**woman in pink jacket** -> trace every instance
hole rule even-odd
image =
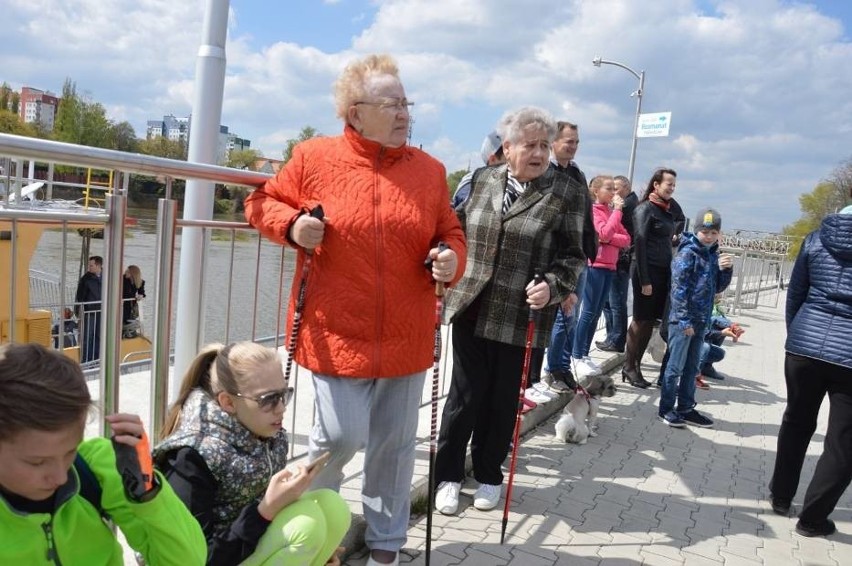
[[[589,190],[593,199],[593,219],[599,242],[597,256],[589,261],[586,283],[583,293],[582,310],[576,328],[572,352],[572,362],[579,378],[600,373],[600,369],[589,360],[590,347],[597,323],[608,295],[609,289],[616,266],[620,249],[630,245],[631,239],[621,221],[622,215],[623,199],[615,191],[613,178],[609,176],[596,176],[590,183]]]

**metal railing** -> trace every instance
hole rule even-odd
[[[6,207],[0,206],[0,227],[15,232],[20,223],[43,223],[61,232],[51,236],[62,255],[49,267],[51,276],[38,275],[31,285],[31,302],[50,309],[57,324],[65,308],[74,306],[69,293],[79,275],[73,268],[78,263],[68,256],[69,240],[79,226],[104,227],[102,325],[100,329],[100,362],[86,372],[97,379],[103,415],[119,409],[121,395],[118,376],[130,372],[150,378],[150,433],[156,438],[169,401],[170,371],[174,358],[175,317],[174,289],[180,284],[175,274],[176,256],[184,252],[201,254],[203,288],[197,291],[207,298],[206,321],[211,324],[202,324],[201,343],[251,340],[276,348],[284,346],[288,300],[295,262],[295,252],[260,237],[256,230],[244,222],[178,219],[178,202],[171,196],[172,179],[201,179],[224,184],[257,187],[270,175],[222,167],[0,134],[0,157],[6,157],[7,193],[0,195]],[[108,196],[104,212],[54,209],[38,202],[9,201],[9,195],[27,179],[21,173],[32,160],[52,173],[56,164],[115,170],[113,195]],[[136,253],[136,246],[150,248],[147,264],[155,276],[147,277],[146,322],[151,329],[151,347],[146,360],[137,356],[120,359],[122,280],[128,254]],[[155,241],[142,233],[151,227],[130,227],[132,239],[127,240],[127,189],[130,176],[138,174],[166,178],[165,197],[158,200]],[[292,456],[299,457],[306,453],[306,442],[313,419],[297,418],[299,404],[312,403],[312,387],[299,392],[299,367],[293,377],[297,392],[289,417]],[[179,236],[184,229],[201,229],[204,246],[197,250],[182,250]],[[449,385],[445,375],[450,341],[445,339],[441,391],[445,395]],[[16,290],[13,283],[5,300],[14,306]],[[50,187],[67,188],[50,177],[46,182]],[[426,406],[431,400],[424,393],[420,406]],[[58,297],[56,304],[44,304],[52,297]],[[211,283],[211,273],[216,275],[216,283]],[[106,423],[99,422],[101,434]],[[11,318],[17,316],[12,305]]]
[[[284,345],[288,295],[292,281],[295,253],[262,238],[245,222],[178,219],[178,202],[171,196],[172,179],[200,179],[231,185],[257,187],[270,176],[260,173],[0,134],[0,158],[5,157],[3,182],[5,207],[0,207],[0,229],[14,232],[21,223],[43,223],[59,229],[61,237],[54,237],[61,251],[52,284],[56,289],[42,291],[59,297],[56,305],[43,305],[40,298],[36,304],[50,308],[59,324],[64,308],[73,306],[67,291],[80,274],[68,268],[69,235],[79,226],[104,227],[103,325],[100,333],[101,361],[90,373],[98,376],[104,415],[119,409],[119,376],[127,370],[150,376],[150,421],[155,437],[168,403],[170,371],[174,355],[172,347],[175,329],[175,263],[178,253],[200,253],[204,285],[197,291],[207,298],[207,318],[201,323],[200,343],[251,340],[275,347]],[[140,359],[140,355],[118,359],[122,327],[121,310],[123,267],[127,254],[136,251],[139,236],[126,242],[127,187],[131,175],[155,175],[166,180],[165,197],[158,200],[155,240],[146,251],[154,277],[148,277],[147,321],[152,331],[149,359]],[[783,260],[789,245],[766,234],[736,231],[722,240],[722,248],[736,256],[735,278],[725,297],[729,312],[776,302],[789,272],[789,263]],[[47,187],[63,185],[50,177],[57,164],[115,170],[114,194],[108,196],[105,211],[59,210],[8,197],[33,175],[24,176],[25,165],[32,161],[48,167]],[[181,250],[178,236],[184,228],[201,230],[204,245],[198,250]],[[303,449],[309,430],[294,420],[298,410],[295,404],[290,414],[291,447]],[[441,394],[447,394],[450,340],[443,339]],[[16,277],[12,277],[8,297],[0,297],[11,305],[11,319],[15,318]],[[310,397],[297,392],[296,403],[309,403]],[[424,393],[420,406],[428,405],[430,398]],[[209,282],[211,273],[216,273],[218,284]],[[298,388],[299,371],[297,367],[293,384]],[[65,340],[58,340],[61,349]]]

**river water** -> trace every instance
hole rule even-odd
[[[233,243],[233,270],[231,266],[232,243],[230,231],[218,231],[208,242],[203,290],[205,297],[204,343],[221,342],[275,336],[280,324],[280,333],[284,333],[284,321],[278,305],[282,247],[262,238],[259,250],[257,232],[239,232]],[[138,264],[146,283],[147,298],[139,303],[146,335],[152,336],[154,304],[156,297],[155,266],[156,230],[156,212],[148,209],[128,209],[128,216],[137,219],[136,224],[126,229],[124,266]],[[62,230],[45,230],[29,267],[58,277],[62,267]],[[66,276],[66,302],[72,302],[80,272],[80,258],[83,253],[83,238],[72,228],[67,235],[65,272]],[[172,311],[176,312],[181,246],[180,230],[176,238]],[[285,299],[293,276],[295,252],[287,247],[284,256],[284,277]],[[88,255],[106,256],[103,239],[92,239]],[[215,220],[244,222],[242,215],[234,216],[217,216]],[[172,319],[172,345],[177,330]],[[286,301],[281,307],[286,311]]]

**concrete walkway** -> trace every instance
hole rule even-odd
[[[786,397],[783,373],[784,344],[783,293],[776,307],[762,306],[731,317],[747,330],[738,344],[726,341],[727,358],[715,366],[728,376],[723,382],[710,381],[711,391],[697,391],[698,408],[717,421],[713,429],[671,429],[656,419],[659,389],[639,390],[619,382],[619,394],[602,402],[599,434],[585,445],[559,444],[553,440],[554,424],[565,398],[542,405],[525,415],[505,544],[500,546],[503,500],[495,511],[483,512],[472,508],[472,496],[477,486],[471,478],[463,485],[460,514],[453,517],[434,514],[431,563],[437,566],[560,565],[728,565],[852,565],[852,490],[847,490],[833,515],[839,532],[828,538],[807,539],[794,533],[795,519],[773,515],[766,498],[775,457],[776,440]],[[350,549],[344,565],[366,565],[360,495],[363,453],[359,453],[345,469],[346,478],[341,490],[353,511],[353,526],[344,543]],[[425,504],[428,469],[430,408],[428,402],[420,414],[418,453],[412,490],[414,500]],[[139,413],[146,422],[150,396],[150,375],[140,374],[121,377],[122,410]],[[303,454],[311,421],[312,391],[309,379],[302,378],[297,401],[287,409],[295,417],[296,451]],[[424,564],[426,516],[412,517],[400,564]],[[800,505],[822,447],[827,418],[826,401],[806,461],[794,506]],[[592,357],[606,368],[620,369],[620,355],[592,351]],[[646,354],[643,370],[650,380],[659,366]],[[424,399],[429,399],[431,371],[424,388]],[[94,420],[87,429],[87,436],[98,434]],[[129,548],[124,557],[127,564],[135,563]],[[97,397],[97,380],[89,383]]]
[[[538,407],[525,418],[528,431],[519,450],[511,511],[504,545],[499,544],[504,501],[494,511],[480,512],[471,505],[476,483],[470,477],[463,487],[460,514],[450,517],[434,514],[431,564],[437,565],[610,565],[614,566],[653,565],[852,565],[852,490],[847,490],[833,515],[839,532],[828,538],[807,539],[794,533],[795,519],[774,515],[766,499],[775,457],[776,440],[786,397],[783,373],[784,342],[783,294],[777,307],[760,307],[732,317],[747,330],[737,345],[726,341],[727,358],[715,366],[728,376],[723,382],[710,381],[711,391],[697,391],[698,407],[717,421],[713,429],[673,429],[656,420],[659,389],[639,390],[619,383],[619,393],[602,404],[599,434],[585,445],[559,444],[552,439],[558,401]],[[400,558],[400,564],[424,564],[426,516],[412,517],[407,544]],[[829,405],[826,401],[808,455],[794,506],[800,505],[822,446]],[[419,449],[414,496],[425,496],[425,479],[428,473],[428,442]],[[359,544],[364,525],[358,520],[348,543],[355,550],[344,564],[360,566],[366,563],[366,552]],[[359,474],[353,475],[342,491],[359,514]],[[655,376],[658,365],[646,355],[645,377]],[[620,363],[615,355],[596,359],[614,369]],[[421,425],[429,423],[429,407],[422,410]]]

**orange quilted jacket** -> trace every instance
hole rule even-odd
[[[411,147],[387,148],[364,138],[347,125],[342,136],[313,138],[296,146],[291,159],[279,173],[245,199],[246,219],[265,236],[281,244],[294,245],[286,238],[291,225],[301,213],[321,203],[327,220],[322,245],[315,251],[308,278],[305,304],[296,355],[297,363],[319,374],[352,377],[396,377],[424,370],[431,365],[435,323],[434,283],[423,264],[430,249],[443,241],[458,255],[458,269],[453,284],[461,277],[466,259],[466,243],[458,220],[450,206],[444,166],[424,152]],[[287,332],[292,320],[305,253],[300,247],[290,301]]]

